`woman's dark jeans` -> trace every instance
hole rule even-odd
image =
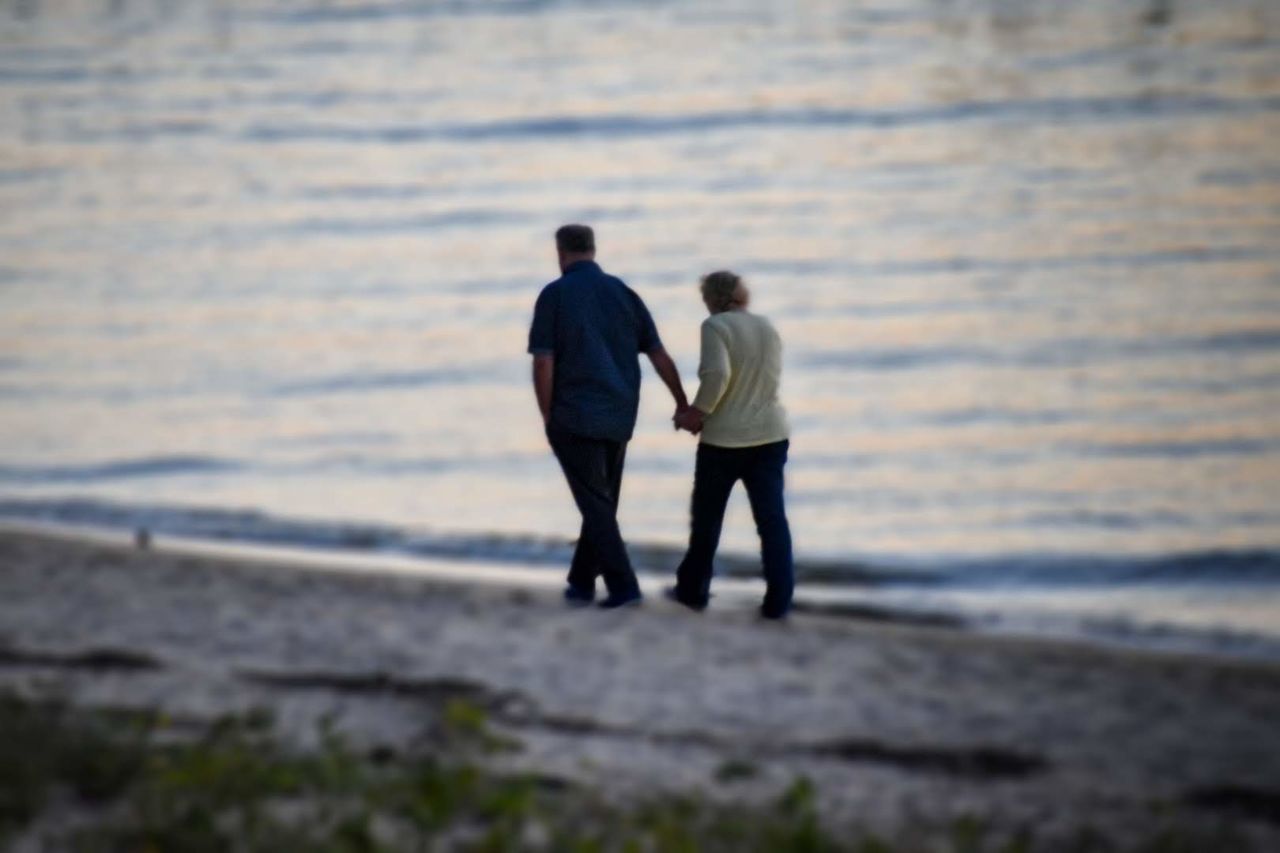
[[[785,441],[745,448],[724,448],[700,443],[697,451],[689,549],[677,572],[676,596],[692,607],[704,607],[708,601],[714,556],[717,549],[729,495],[738,479],[744,483],[761,542],[764,574],[767,587],[761,611],[766,617],[781,618],[790,609],[794,586],[794,573],[791,537],[784,504],[784,470],[790,442]]]

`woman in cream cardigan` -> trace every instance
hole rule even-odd
[[[767,587],[760,615],[772,619],[783,619],[790,608],[794,585],[792,542],[784,502],[784,470],[789,448],[789,430],[786,414],[777,397],[781,376],[781,339],[767,318],[747,311],[751,295],[739,276],[727,270],[707,274],[701,281],[702,298],[710,314],[701,327],[700,387],[692,406],[677,416],[677,425],[701,436],[696,459],[689,547],[668,597],[696,611],[707,607],[713,563],[729,495],[739,479],[745,485],[761,543],[764,575]]]

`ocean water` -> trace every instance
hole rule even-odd
[[[784,399],[795,427],[788,488],[797,552],[806,565],[908,567],[1030,590],[1030,611],[1061,611],[1072,590],[1153,577],[1179,589],[1194,564],[1193,590],[1166,607],[1110,593],[1105,618],[1280,636],[1280,4],[1271,1],[943,0],[685,2],[18,0],[0,6],[0,515],[133,524],[143,517],[182,533],[214,523],[222,535],[341,544],[354,525],[367,543],[464,542],[466,552],[529,554],[511,543],[573,537],[577,517],[539,429],[523,346],[534,297],[556,273],[551,231],[565,220],[596,225],[603,264],[643,294],[693,392],[701,273],[725,266],[743,273],[786,343]],[[694,445],[669,429],[666,393],[647,371],[640,424],[628,458],[622,523],[631,541],[674,549],[685,537]],[[736,495],[723,547],[747,555],[756,545],[744,498]],[[1197,608],[1207,584],[1235,597]]]

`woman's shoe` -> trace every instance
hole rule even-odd
[[[788,612],[784,611],[778,612],[778,611],[761,607],[759,613],[761,619],[772,622],[783,623],[787,623]]]
[[[697,603],[682,597],[676,585],[664,589],[663,595],[666,599],[698,613],[702,613],[707,608],[707,602]]]

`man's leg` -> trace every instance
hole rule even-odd
[[[583,519],[582,534],[597,558],[600,573],[611,596],[629,596],[638,592],[638,585],[617,524],[617,493],[610,488],[610,475],[615,465],[620,475],[619,453],[625,452],[625,446],[618,443],[577,436],[554,427],[549,433],[552,447],[560,463]]]
[[[619,505],[627,447],[627,442],[613,442],[607,458],[607,469],[606,473],[610,494],[612,495],[615,508]]]
[[[569,586],[578,595],[580,600],[589,600],[594,596],[596,579],[601,573],[600,560],[591,542],[588,528],[585,521],[582,526],[567,580]],[[611,497],[616,511],[620,498],[621,483],[626,451],[626,443],[617,443],[615,451],[606,456],[606,472],[607,492]]]
[[[790,608],[794,589],[794,572],[791,536],[784,503],[784,469],[790,442],[784,441],[752,449],[752,460],[743,476],[761,543],[763,569],[767,588],[761,612],[765,617],[778,618],[784,617]]]
[[[585,522],[581,526],[580,533],[568,574],[567,582],[572,591],[583,601],[588,601],[594,597],[596,579],[600,572],[599,560],[590,541],[588,528]]]
[[[705,607],[709,598],[709,589],[713,572],[713,560],[717,549],[728,499],[737,478],[735,450],[700,444],[697,450],[694,487],[691,502],[691,527],[688,551],[677,571],[676,596],[681,602],[696,608]]]

